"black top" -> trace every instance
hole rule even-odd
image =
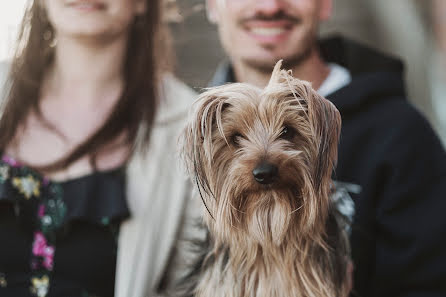
[[[402,63],[398,60],[348,40],[338,37],[321,41],[322,56],[328,62],[334,62],[348,69],[353,77],[350,84],[328,96],[340,111],[342,118],[342,127],[338,163],[334,178],[350,195],[355,205],[354,223],[352,227],[351,242],[354,265],[354,295],[363,297],[372,296],[438,297],[446,294],[446,153],[439,140],[427,121],[405,98]],[[234,80],[230,65],[226,64],[219,68],[211,85],[217,85]]]
[[[0,297],[17,296],[33,296],[44,297],[59,296],[82,297],[96,296],[105,297],[114,295],[117,242],[117,233],[121,222],[130,215],[126,204],[124,187],[125,181],[123,170],[119,169],[103,172],[99,172],[64,182],[52,182],[30,168],[17,163],[11,158],[3,157],[0,164]]]

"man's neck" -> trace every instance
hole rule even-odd
[[[330,71],[329,67],[323,60],[319,53],[319,51],[315,49],[306,59],[293,67],[289,68],[293,71],[293,76],[302,80],[308,81],[312,83],[313,88],[317,90],[322,84],[327,77]],[[274,65],[271,68],[271,72],[261,70],[246,64],[247,63],[233,61],[233,66],[235,78],[237,82],[249,83],[262,88],[267,85]]]

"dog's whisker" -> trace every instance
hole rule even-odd
[[[233,209],[237,211],[240,211],[230,202],[228,202],[229,206]]]
[[[284,154],[287,158],[286,161],[290,161],[294,159],[299,157],[299,156],[304,153],[303,152],[302,150],[288,150],[290,151],[284,150]]]
[[[304,205],[302,203],[302,205],[289,213],[290,215],[298,211],[303,208]]]

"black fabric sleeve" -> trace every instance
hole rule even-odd
[[[433,297],[446,296],[446,152],[427,122],[414,109],[409,109],[403,115],[403,122],[401,118],[394,122],[405,123],[387,127],[386,137],[382,139],[384,146],[383,157],[385,161],[380,165],[379,178],[383,183],[377,193],[375,204],[376,223],[375,228],[375,262],[371,282],[372,296],[381,297],[387,296],[398,297]]]

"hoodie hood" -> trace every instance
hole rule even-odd
[[[404,67],[401,61],[397,59],[381,53],[379,51],[368,48],[350,40],[340,37],[333,37],[320,41],[320,47],[321,55],[326,62],[336,63],[347,69],[350,73],[352,77],[351,83],[347,86],[329,95],[328,99],[332,101],[341,112],[345,113],[360,108],[364,105],[370,105],[386,98],[400,98],[402,101],[406,97],[403,76]]]

